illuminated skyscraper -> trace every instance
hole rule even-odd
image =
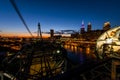
[[[110,29],[110,27],[111,29],[110,22],[106,22],[105,24],[104,22],[103,30],[105,30],[105,31]]]
[[[82,24],[80,32],[81,30],[81,34],[83,34],[85,31],[84,25],[84,21],[82,21]]]
[[[87,26],[87,32],[90,32],[92,27],[91,23],[89,22]]]

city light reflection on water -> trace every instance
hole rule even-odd
[[[93,60],[97,58],[96,57],[94,53],[94,48],[93,50],[90,46],[84,47],[80,47],[76,46],[64,45],[64,48],[67,49],[68,53],[67,57],[73,61],[75,63],[83,64],[85,62],[89,59],[89,60]]]

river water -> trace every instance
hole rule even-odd
[[[90,47],[84,48],[79,47],[75,46],[70,47],[70,46],[65,45],[64,47],[67,51],[68,52],[67,56],[73,63],[78,64],[83,64],[90,61],[95,61],[97,58],[95,54],[95,49]]]

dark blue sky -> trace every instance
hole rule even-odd
[[[89,22],[92,24],[92,29],[102,29],[104,22],[110,21],[112,27],[116,25],[120,26],[120,0],[15,0],[17,6],[32,33],[37,31],[37,23],[40,22],[42,31],[50,31],[48,30],[53,29],[56,31],[69,29],[70,30],[74,30],[78,31],[80,29],[82,21],[83,20],[86,27]],[[9,0],[0,0],[0,31],[5,32],[27,32],[26,28],[25,27],[20,19],[17,14]]]

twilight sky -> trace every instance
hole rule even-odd
[[[36,32],[37,30],[37,26],[38,22],[40,22],[42,31],[45,32],[50,31],[48,30],[53,29],[56,31],[69,29],[70,30],[74,30],[78,31],[79,30],[81,26],[82,20],[84,21],[85,29],[89,21],[92,25],[92,29],[102,29],[104,22],[105,22],[109,21],[112,27],[116,25],[119,26],[120,24],[120,0],[15,0],[16,4],[19,9],[19,10],[28,26],[31,32]],[[0,33],[15,33],[19,32],[26,33],[27,31],[21,20],[16,12],[13,7],[9,0],[0,0]]]

